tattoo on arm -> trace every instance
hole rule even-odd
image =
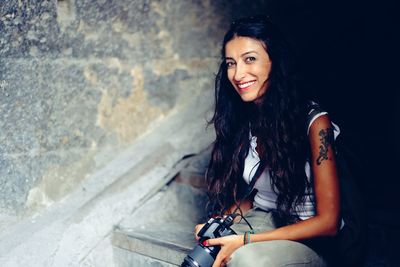
[[[330,145],[332,147],[334,140],[333,128],[328,128],[326,129],[322,129],[319,133],[321,143],[319,147],[319,155],[316,161],[317,165],[319,165],[321,164],[323,160],[328,160],[328,149]]]

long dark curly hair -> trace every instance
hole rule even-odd
[[[244,162],[250,148],[249,131],[257,134],[259,144],[267,152],[260,155],[261,161],[265,161],[270,172],[272,188],[277,194],[277,210],[279,215],[287,221],[291,221],[296,213],[294,206],[304,201],[304,193],[310,185],[304,170],[309,148],[307,143],[305,123],[306,103],[296,92],[294,66],[289,46],[276,26],[264,17],[250,17],[234,21],[225,36],[222,45],[222,60],[215,81],[215,112],[210,122],[215,128],[216,136],[206,177],[213,211],[223,213],[243,196],[244,180],[243,181]],[[268,90],[257,100],[257,104],[250,102],[244,102],[231,84],[227,76],[227,67],[225,63],[225,47],[228,42],[238,36],[243,37],[249,37],[263,42],[272,64],[269,80]]]

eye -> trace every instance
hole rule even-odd
[[[250,57],[246,57],[245,60],[246,63],[250,63],[256,61],[256,58],[253,56],[248,56]]]
[[[230,61],[226,61],[225,64],[227,68],[231,68],[234,67],[235,63],[236,62]]]

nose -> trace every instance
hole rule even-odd
[[[234,77],[233,77],[236,82],[240,82],[245,76],[245,66],[241,65],[243,64],[237,63],[236,66],[235,70]]]

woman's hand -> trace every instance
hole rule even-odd
[[[202,229],[205,224],[205,223],[203,224],[198,224],[195,226],[194,235],[196,240],[200,240],[199,239],[198,235],[197,235],[200,230]]]
[[[228,261],[229,261],[231,256],[234,251],[243,245],[243,235],[227,235],[229,236],[219,237],[221,238],[208,239],[206,242],[206,246],[221,246],[221,248],[216,258],[212,267],[216,267],[225,266]]]

